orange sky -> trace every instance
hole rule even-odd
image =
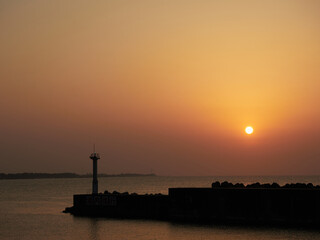
[[[44,1],[40,0],[20,1],[0,1],[0,121],[1,125],[0,144],[0,172],[91,172],[91,161],[88,157],[94,142],[102,156],[99,165],[99,172],[110,173],[134,172],[147,173],[153,172],[160,175],[261,175],[320,174],[320,2],[316,0],[248,1],[181,0],[155,1],[144,0],[102,1]],[[244,133],[244,128],[248,125],[254,126],[255,132],[249,136]]]

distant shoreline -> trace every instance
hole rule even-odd
[[[38,179],[67,178],[91,178],[93,174],[86,174],[66,173],[9,173],[11,174],[0,173],[0,180],[11,179]],[[144,177],[157,176],[154,174],[145,174],[127,173],[124,173],[120,174],[98,174],[98,177]]]

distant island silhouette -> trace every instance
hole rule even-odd
[[[93,174],[86,174],[66,173],[11,173],[7,174],[3,173],[0,173],[0,180],[9,179],[38,179],[59,178],[91,178]],[[119,174],[98,174],[99,177],[142,177],[157,176],[154,174],[148,174],[128,173],[123,173]]]

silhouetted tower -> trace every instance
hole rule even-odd
[[[97,160],[100,159],[100,155],[99,154],[95,152],[95,145],[94,147],[94,152],[90,155],[90,159],[94,160],[93,161],[93,175],[92,190],[92,194],[98,194],[98,187],[97,170]]]

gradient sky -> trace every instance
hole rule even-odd
[[[205,0],[109,0],[104,1],[62,0],[51,1],[35,0],[24,1],[14,0],[0,0],[0,172],[69,172],[84,173],[91,172],[91,161],[88,157],[94,142],[102,157],[99,161],[99,171],[105,173],[155,173],[161,175],[291,175],[320,174],[320,1],[314,0],[223,1]],[[248,124],[254,127],[253,135],[246,135],[244,129]]]

